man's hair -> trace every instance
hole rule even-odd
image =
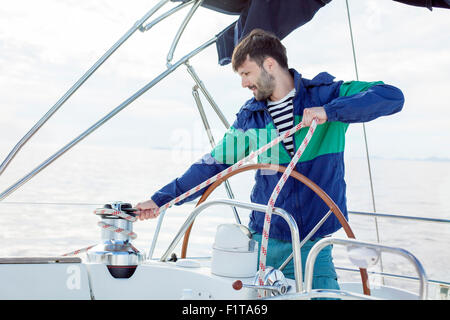
[[[267,57],[271,57],[276,60],[281,67],[288,70],[288,64],[287,60],[286,49],[278,38],[272,33],[259,29],[253,29],[247,36],[243,38],[233,51],[232,60],[232,67],[235,72],[246,60],[247,56],[261,67],[264,61]]]

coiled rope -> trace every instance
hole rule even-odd
[[[104,208],[101,208],[94,210],[93,214],[100,215],[108,215],[117,216],[132,222],[134,222],[138,219],[136,217],[125,212],[120,210]],[[132,231],[114,226],[106,223],[102,221],[100,221],[96,224],[100,227],[107,230],[127,236],[133,240],[137,238],[137,234]],[[66,256],[77,255],[85,252],[94,247],[96,245],[92,245],[87,247],[70,252],[62,255],[62,256]]]

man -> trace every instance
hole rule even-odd
[[[333,81],[334,77],[323,71],[311,80],[303,78],[297,71],[288,68],[286,50],[277,37],[260,29],[255,29],[235,47],[232,58],[233,69],[241,77],[242,87],[250,89],[254,97],[245,103],[238,113],[235,121],[216,148],[193,165],[180,177],[174,180],[154,194],[151,199],[137,204],[139,219],[155,218],[159,207],[225,169],[268,142],[261,138],[268,135],[273,139],[272,131],[281,134],[303,121],[304,128],[284,140],[278,148],[273,148],[258,158],[258,162],[288,165],[315,117],[318,125],[309,144],[296,166],[296,170],[318,184],[335,202],[347,218],[344,173],[344,155],[345,133],[349,123],[370,121],[380,116],[392,114],[401,110],[404,102],[403,94],[399,89],[381,82]],[[284,209],[293,216],[298,225],[301,239],[307,235],[328,210],[324,202],[307,187],[291,177],[285,184],[274,205]],[[266,265],[278,268],[292,252],[290,232],[287,224],[280,216],[272,216]],[[314,270],[313,288],[339,289],[330,246],[319,253]],[[256,182],[251,195],[251,202],[267,204],[273,190],[282,174],[257,170],[255,177]],[[331,216],[302,248],[303,271],[308,251],[318,240],[337,231],[341,227],[335,216]],[[249,226],[255,239],[260,242],[265,213],[252,211]],[[283,271],[286,277],[294,278],[292,260]],[[204,188],[181,202],[192,200],[204,193]]]

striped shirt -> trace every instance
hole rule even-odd
[[[279,135],[283,134],[287,131],[293,128],[294,123],[293,112],[293,98],[296,92],[293,88],[285,97],[278,101],[273,101],[267,100],[268,110],[274,122]],[[284,145],[288,152],[293,156],[295,151],[293,141],[293,137],[292,135],[283,140]]]

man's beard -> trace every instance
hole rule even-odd
[[[275,86],[275,84],[274,77],[267,72],[263,66],[261,69],[262,70],[259,78],[256,82],[256,88],[257,90],[255,94],[255,99],[259,101],[265,100],[269,98],[272,94],[274,90]]]

